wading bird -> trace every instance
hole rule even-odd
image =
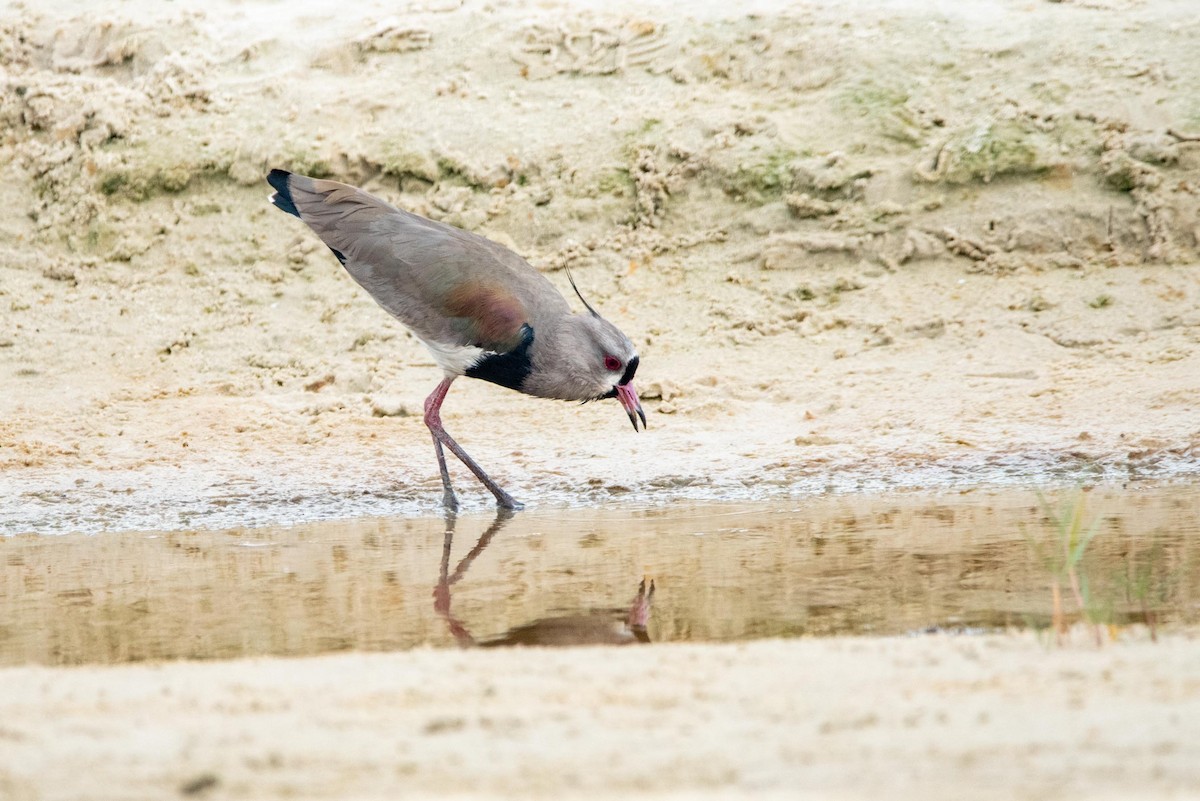
[[[442,447],[448,448],[495,497],[500,508],[515,509],[521,506],[492,479],[445,430],[440,419],[440,408],[453,381],[460,376],[482,379],[532,396],[581,402],[616,397],[636,429],[647,422],[632,382],[640,360],[631,340],[589,306],[568,274],[568,279],[587,312],[576,314],[551,282],[516,253],[485,238],[396,208],[361,190],[339,182],[315,179],[275,169],[266,178],[275,191],[269,202],[306,223],[332,251],[341,264],[381,307],[403,323],[429,350],[445,376],[424,402],[424,420],[432,435],[444,489],[443,502],[449,509],[458,507]]]

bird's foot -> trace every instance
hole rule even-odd
[[[451,487],[445,485],[443,496],[443,505],[445,509],[451,512],[457,512],[459,508],[459,504],[455,493]]]
[[[498,507],[505,510],[516,511],[524,508],[524,504],[516,500],[503,490],[497,488],[494,494],[496,498]]]

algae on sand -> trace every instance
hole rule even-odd
[[[183,145],[164,142],[150,142],[144,143],[125,142],[106,150],[96,177],[96,186],[103,195],[140,202],[162,194],[178,194],[189,188],[196,179],[205,176],[229,179],[229,170],[234,158],[232,152],[221,148],[208,148],[190,143]]]
[[[956,133],[942,146],[938,154],[933,179],[955,184],[963,184],[979,182],[988,183],[998,177],[1039,175],[1063,163],[1057,149],[1047,134],[1019,121],[990,119],[975,124]]]
[[[867,79],[846,89],[837,97],[836,106],[841,113],[854,116],[867,122],[877,133],[885,138],[905,145],[918,146],[925,140],[920,121],[910,107],[911,94],[908,90]]]

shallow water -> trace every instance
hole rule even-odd
[[[893,635],[939,628],[969,631],[1048,624],[1051,613],[1051,568],[1030,541],[1053,542],[1055,526],[1033,491],[978,491],[827,496],[752,504],[692,504],[524,512],[511,517],[376,519],[273,528],[61,536],[19,536],[0,539],[0,664],[118,663],[138,660],[310,654],[351,649],[390,650],[422,646],[709,641],[851,634]],[[1120,625],[1151,620],[1157,627],[1200,623],[1200,494],[1194,485],[1101,486],[1083,494],[1083,518],[1098,531],[1080,564],[1093,616]],[[1069,490],[1046,498],[1052,511],[1079,494]],[[635,604],[642,580],[653,581],[653,600]]]

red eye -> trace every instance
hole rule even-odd
[[[616,372],[621,370],[622,366],[620,360],[615,357],[607,354],[604,358],[604,366],[609,371]]]

